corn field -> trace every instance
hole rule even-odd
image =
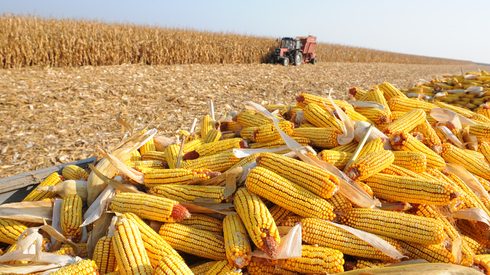
[[[0,67],[5,68],[32,66],[67,66],[137,64],[160,65],[183,64],[237,64],[266,62],[270,53],[278,44],[277,39],[224,33],[203,32],[190,30],[176,29],[119,24],[109,24],[92,21],[45,19],[21,16],[4,15],[0,17]],[[423,64],[457,64],[470,63],[467,61],[453,60],[402,54],[334,44],[319,44],[317,52],[318,60],[325,62],[377,62]]]

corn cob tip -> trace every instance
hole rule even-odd
[[[191,215],[187,208],[180,204],[177,204],[173,206],[171,217],[177,222],[184,221],[182,220],[187,219],[191,217]]]
[[[299,103],[303,103],[305,100],[304,96],[302,95],[304,94],[300,94],[296,97],[296,101]]]
[[[271,237],[269,230],[264,228],[262,230],[264,236],[266,237],[262,237],[262,238],[264,245],[262,248],[263,251],[271,257],[274,258],[277,256],[278,249],[278,245],[276,241],[272,235]]]

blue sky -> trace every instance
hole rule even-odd
[[[316,35],[321,42],[328,42],[407,53],[470,60],[478,62],[490,63],[490,1],[480,0],[467,1],[441,0],[414,0],[410,1],[358,0],[331,1],[327,0],[281,0],[241,0],[211,0],[207,1],[191,0],[160,1],[152,0],[131,1],[127,0],[80,0],[76,1],[58,0],[3,0],[0,4],[0,13],[28,14],[46,17],[95,19],[110,22],[118,22],[186,28],[213,31],[221,31],[273,37],[291,36],[311,34]]]

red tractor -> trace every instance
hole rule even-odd
[[[299,37],[293,38],[289,37],[285,37],[281,39],[281,44],[279,48],[276,48],[271,58],[271,64],[280,63],[286,66],[291,63],[297,66],[303,63],[309,63],[314,64],[317,62],[315,53],[316,49],[316,37],[311,35],[306,37]]]

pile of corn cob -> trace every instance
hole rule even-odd
[[[476,111],[477,113],[486,112],[482,109],[488,109],[486,102],[490,101],[490,73],[486,71],[480,71],[478,72],[467,72],[466,74],[456,75],[448,75],[441,78],[435,79],[425,83],[420,83],[409,89],[405,92],[407,96],[414,98],[420,98],[431,101],[446,103]]]
[[[383,83],[368,91],[354,88],[355,100],[345,102],[301,92],[294,104],[265,106],[277,122],[258,110],[247,109],[220,120],[208,114],[201,119],[199,131],[179,131],[179,140],[171,142],[159,137],[152,138],[137,150],[131,151],[117,166],[120,172],[111,174],[97,165],[90,173],[77,166],[66,166],[60,175],[54,172],[26,197],[26,201],[48,200],[61,196],[63,200],[60,209],[60,231],[76,246],[51,244],[45,249],[54,253],[90,258],[61,268],[53,274],[252,274],[322,274],[393,265],[411,259],[421,259],[433,263],[452,263],[490,272],[489,236],[490,188],[490,114],[473,112],[453,105],[441,105],[410,98],[389,83]],[[87,208],[100,203],[96,196],[105,196],[103,191],[90,196],[96,189],[94,183],[97,176],[116,189],[108,201],[108,208],[95,223],[87,226],[88,239],[81,227]],[[10,244],[5,253],[15,251],[18,238],[31,225],[11,219],[0,218],[0,243]],[[299,224],[301,228],[301,253],[295,257],[288,257],[283,246],[286,232]],[[76,188],[68,190],[66,181],[88,181],[88,195]],[[304,146],[307,151],[298,151],[285,142],[289,138]],[[367,208],[356,195],[367,196],[374,204]],[[451,115],[451,120],[441,121],[437,108]],[[64,186],[56,191],[45,186]],[[84,243],[93,241],[94,249]],[[301,155],[313,161],[305,162]],[[393,256],[393,251],[405,257]],[[352,135],[351,130],[362,132]]]

